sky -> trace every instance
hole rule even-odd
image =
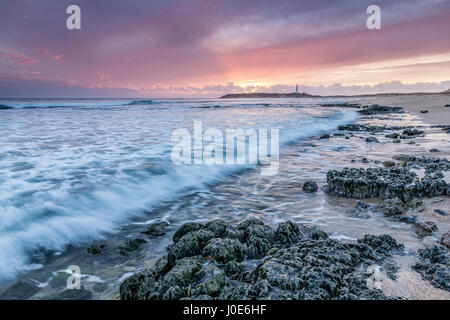
[[[302,91],[320,95],[390,92],[440,92],[450,88],[450,0],[358,1],[352,0],[319,1],[285,0],[71,0],[0,0],[0,97],[9,98],[36,97],[216,97],[228,93],[251,92],[293,92],[297,83]],[[81,30],[69,30],[66,26],[66,8],[74,3],[81,8]],[[377,4],[381,10],[381,30],[369,30],[366,26],[367,6]]]

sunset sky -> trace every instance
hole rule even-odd
[[[294,91],[295,84],[300,84],[300,90],[316,94],[351,94],[381,92],[442,91],[450,88],[450,0],[360,1],[240,0],[133,0],[122,1],[101,0],[0,0],[0,97],[216,97],[226,93],[258,91],[271,92]],[[66,9],[71,3],[81,7],[81,30],[67,30],[66,25]],[[381,30],[366,29],[367,7],[375,3],[381,7]]]

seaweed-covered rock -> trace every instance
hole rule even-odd
[[[360,131],[379,132],[384,130],[387,128],[384,126],[373,126],[361,124],[350,124],[346,125],[340,125],[338,128],[338,130],[343,131]]]
[[[409,139],[423,136],[425,135],[425,131],[413,128],[408,128],[404,130],[400,136],[400,139]]]
[[[22,300],[30,298],[32,295],[39,291],[39,287],[37,285],[25,282],[18,282],[10,287],[0,295],[0,300]]]
[[[205,224],[204,229],[208,230],[214,233],[214,236],[217,238],[222,237],[226,231],[228,225],[223,220],[215,219],[217,220],[213,220]]]
[[[427,221],[417,220],[413,225],[415,232],[421,237],[429,236],[430,235],[435,231],[437,231],[437,227],[435,223],[432,221]]]
[[[417,175],[407,169],[394,167],[396,168],[369,168],[367,169],[345,168],[341,171],[332,170],[327,173],[327,191],[333,193],[343,196],[355,198],[363,198],[380,197],[384,199],[402,196],[405,191],[405,187],[413,182]]]
[[[327,183],[326,192],[333,193],[342,196],[356,198],[366,198],[379,197],[383,199],[395,198],[397,197],[403,201],[406,202],[414,198],[432,197],[446,194],[448,186],[439,174],[427,174],[420,180],[415,173],[405,168],[395,167],[393,168],[370,168],[366,169],[346,168],[340,171],[334,170],[328,171],[327,176]]]
[[[275,233],[275,241],[279,244],[283,245],[287,245],[295,243],[299,238],[301,234],[298,225],[290,221],[286,221],[288,222],[280,223],[278,226]]]
[[[264,257],[270,249],[274,241],[275,234],[274,230],[270,226],[264,225],[250,225],[245,231],[245,236],[247,247],[246,252],[245,252],[248,259],[256,259]]]
[[[391,216],[400,215],[404,214],[407,210],[407,206],[406,205],[403,201],[398,198],[394,198],[392,199],[388,199],[384,200],[375,207],[380,211],[386,216],[391,217]]]
[[[226,263],[224,269],[225,273],[229,276],[238,275],[242,274],[244,271],[244,267],[242,264],[235,261],[230,261]]]
[[[363,115],[385,114],[394,113],[403,113],[403,109],[400,107],[393,107],[376,105],[373,105],[369,106],[364,106],[362,110],[360,110],[356,111],[360,113]]]
[[[443,234],[440,240],[440,243],[449,249],[450,249],[450,232],[445,232],[447,233]]]
[[[372,206],[362,201],[360,201],[358,200],[356,207],[347,211],[346,213],[353,217],[359,218],[366,219],[370,217],[369,213],[372,208]]]
[[[122,255],[127,256],[132,252],[139,250],[143,244],[147,242],[145,239],[137,238],[138,239],[134,239],[126,241],[124,244],[118,247],[119,253]]]
[[[170,249],[168,255],[168,261],[171,266],[175,265],[176,261],[183,258],[193,256],[200,255],[205,244],[211,239],[215,237],[214,232],[207,230],[201,229],[194,231],[190,232],[181,237]]]
[[[239,224],[236,228],[224,222],[220,222],[221,228],[225,224],[225,232],[220,231],[223,237],[215,238],[214,232],[201,225],[199,229],[185,233],[170,249],[168,256],[160,259],[152,266],[126,279],[120,286],[120,297],[125,300],[144,299],[160,299],[164,300],[181,299],[341,299],[387,299],[381,291],[368,285],[369,274],[365,270],[371,265],[375,264],[394,274],[396,269],[390,260],[391,253],[400,252],[403,247],[389,236],[366,236],[353,245],[329,238],[325,232],[310,226],[298,226],[292,222],[281,223],[276,230],[256,219],[249,219]],[[228,238],[226,229],[243,233],[242,242],[236,238]],[[244,257],[244,246],[246,246],[247,258],[260,260],[241,261]],[[194,255],[199,252],[204,256]]]
[[[395,139],[400,137],[400,133],[393,133],[385,135],[386,138],[390,138]]]
[[[365,142],[370,143],[379,143],[378,139],[374,137],[367,137],[365,141]]]
[[[177,242],[186,234],[190,232],[198,230],[202,228],[203,226],[202,224],[194,222],[190,222],[183,224],[175,233],[172,240],[175,242]]]
[[[318,189],[318,187],[316,183],[312,181],[307,181],[303,184],[302,189],[303,191],[309,193],[316,192]]]
[[[151,224],[145,231],[141,232],[150,236],[161,236],[165,234],[165,229],[169,224],[166,222],[159,222]]]
[[[240,230],[247,230],[247,228],[254,225],[258,225],[260,226],[264,225],[264,222],[261,220],[254,218],[249,218],[245,220],[244,221],[237,225],[237,229]]]
[[[445,158],[426,157],[424,156],[420,157],[409,155],[400,154],[393,157],[394,160],[402,161],[411,167],[421,168],[425,168],[425,173],[428,174],[438,171],[450,171],[450,162]]]
[[[413,267],[413,269],[420,273],[423,279],[430,281],[433,286],[449,291],[450,291],[450,256],[449,249],[441,245],[437,244],[425,249],[419,249],[418,253],[420,261],[416,263]]]
[[[59,293],[52,296],[51,295],[51,299],[58,300],[90,300],[92,297],[92,293],[88,290],[82,287],[79,289],[66,289]]]
[[[94,244],[87,248],[87,252],[91,254],[96,255],[100,254],[102,252],[106,246],[106,244]]]
[[[382,162],[383,166],[387,168],[393,167],[397,164],[393,161],[387,160],[388,161],[384,161]]]
[[[209,241],[203,249],[202,254],[205,257],[210,256],[214,258],[218,263],[224,264],[230,261],[242,261],[244,254],[243,246],[238,240],[225,238],[226,239],[214,238]]]

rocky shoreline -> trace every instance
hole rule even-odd
[[[186,223],[173,235],[173,244],[167,248],[167,255],[159,259],[151,266],[125,280],[120,287],[120,298],[125,300],[144,299],[208,299],[235,299],[396,299],[384,295],[380,289],[370,284],[374,266],[395,280],[397,267],[392,258],[392,254],[404,254],[404,246],[388,235],[366,235],[355,243],[347,243],[331,238],[324,232],[312,225],[297,225],[290,221],[280,223],[275,229],[259,220],[251,218],[235,226],[221,220],[214,220],[204,224]],[[360,218],[366,218],[372,213],[384,215],[388,219],[392,219],[411,224],[417,235],[423,237],[431,234],[438,229],[435,223],[407,214],[410,210],[424,205],[421,199],[450,195],[450,187],[443,178],[450,167],[450,162],[445,158],[418,157],[409,155],[398,155],[382,163],[384,167],[362,168],[347,168],[327,171],[325,192],[342,197],[362,199],[371,198],[381,199],[377,204],[371,205],[361,201],[347,213]],[[442,237],[441,242],[417,252],[419,260],[412,268],[435,287],[450,291],[449,233]],[[356,123],[338,128],[349,139],[354,131],[381,132],[388,130],[397,132],[385,135],[396,143],[425,136],[425,131],[409,126],[375,126]],[[365,117],[403,112],[402,108],[375,105],[367,106],[341,104],[323,106],[330,107],[358,108],[358,112]],[[318,185],[308,180],[302,187],[304,192],[311,193],[318,191]],[[422,169],[425,173],[421,179],[413,169]],[[369,139],[365,142],[378,142],[377,138]]]
[[[401,291],[389,292],[380,287],[379,276],[394,282],[403,276],[398,260],[413,256],[413,263],[406,267],[431,288],[439,289],[435,296],[450,292],[450,235],[448,224],[450,186],[445,178],[446,172],[450,170],[450,160],[433,156],[441,152],[433,147],[427,155],[401,152],[373,160],[370,153],[358,160],[359,155],[345,158],[340,168],[321,172],[322,179],[305,180],[282,189],[297,196],[300,191],[306,200],[318,198],[338,199],[346,204],[337,208],[357,226],[375,217],[387,224],[394,223],[418,240],[413,249],[396,234],[388,235],[389,230],[366,228],[351,239],[335,237],[336,233],[323,231],[314,223],[295,223],[289,214],[272,224],[244,215],[230,223],[226,216],[213,220],[204,219],[181,224],[191,219],[180,220],[180,224],[160,219],[148,225],[133,226],[114,242],[97,241],[81,249],[80,255],[92,262],[96,259],[110,259],[112,267],[106,271],[118,275],[112,286],[102,282],[100,278],[78,290],[66,289],[40,294],[36,283],[30,282],[19,282],[6,290],[0,297],[59,299],[98,299],[100,292],[108,292],[99,298],[131,300],[166,300],[181,299],[185,300],[296,299],[331,300],[354,299],[405,299]],[[321,106],[325,108],[350,108],[361,114],[359,122],[341,126],[334,132],[316,136],[317,143],[327,144],[329,139],[336,139],[345,144],[360,140],[359,146],[373,148],[383,144],[394,147],[419,144],[431,134],[430,129],[445,134],[450,133],[450,125],[422,126],[383,124],[386,115],[404,116],[402,108],[377,105],[365,106],[353,103],[341,103]],[[66,273],[59,273],[48,280],[65,284]],[[156,253],[151,252],[155,243],[160,246]],[[351,167],[345,167],[347,161],[352,163]],[[115,269],[118,265],[123,271]]]
[[[168,250],[168,254],[157,261],[149,268],[126,279],[120,287],[120,298],[125,300],[144,299],[157,300],[190,299],[194,300],[205,299],[235,300],[264,299],[389,299],[380,290],[370,284],[372,273],[367,269],[371,266],[377,266],[390,271],[395,270],[395,265],[390,258],[393,253],[402,254],[403,246],[387,235],[379,236],[367,235],[354,244],[349,244],[330,238],[326,233],[312,226],[299,226],[289,221],[279,224],[276,229],[271,227],[256,219],[248,219],[235,226],[220,220],[215,220],[205,224],[191,223],[184,224],[173,236],[174,243]]]

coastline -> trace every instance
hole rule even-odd
[[[368,104],[375,104],[402,107],[407,112],[416,116],[417,116],[425,122],[431,125],[450,125],[450,107],[446,107],[444,106],[450,104],[450,94],[407,94],[409,95],[388,96],[380,95],[359,100],[355,100],[355,103]],[[429,111],[426,113],[421,113],[421,111]]]
[[[368,157],[355,158],[347,162],[348,166],[356,168],[381,167],[381,161],[391,161],[393,156],[405,153],[419,157],[442,157],[448,155],[448,147],[442,148],[437,152],[432,153],[421,145],[428,146],[435,136],[444,141],[448,134],[439,127],[447,124],[442,112],[429,124],[415,112],[424,104],[421,95],[413,101],[393,100],[383,101],[384,97],[373,100],[357,100],[363,106],[374,103],[382,106],[403,107],[404,114],[393,108],[389,108],[385,111],[363,114],[355,124],[341,128],[327,134],[313,137],[303,144],[313,146],[319,144],[330,147],[332,141],[348,145],[355,141],[357,146],[363,147],[359,154]],[[37,299],[92,299],[120,299],[119,286],[135,275],[141,275],[154,268],[158,259],[167,255],[173,247],[172,239],[182,225],[161,220],[153,224],[138,223],[123,227],[124,231],[121,237],[112,237],[115,241],[97,241],[86,247],[79,248],[80,253],[88,261],[107,256],[118,249],[128,259],[115,262],[115,258],[111,258],[110,267],[104,274],[117,276],[114,287],[110,288],[99,282],[89,286],[78,293],[63,291],[55,295],[44,291],[26,298]],[[439,229],[423,239],[418,239],[406,245],[407,256],[396,255],[390,256],[382,254],[381,260],[390,262],[383,268],[382,294],[371,292],[367,298],[390,298],[399,296],[409,299],[450,299],[450,293],[435,287],[412,268],[419,260],[417,250],[429,247],[438,242],[441,235],[449,230],[449,218],[436,213],[435,208],[449,212],[449,197],[444,195],[425,197],[420,208],[408,208],[408,217],[412,214],[422,220],[434,222]],[[326,186],[326,172],[314,181],[319,185],[319,190],[313,191],[307,201],[312,201],[312,206],[320,205],[320,201],[339,202],[343,215],[348,215],[347,211],[357,207],[357,199],[330,194],[323,194],[322,188]],[[380,236],[388,232],[388,228],[370,229],[362,226],[363,220],[356,218],[352,221],[359,229],[353,239],[335,237],[329,230],[322,231],[328,236],[321,235],[318,240],[333,239],[326,241],[325,248],[353,243],[367,235]],[[393,139],[385,137],[386,133],[396,132],[400,133],[405,130],[402,126],[392,126],[399,121],[413,129],[424,130],[427,134],[419,134],[401,140],[399,144],[392,143]],[[307,193],[304,186],[283,187],[283,194],[292,189],[292,199],[298,198]],[[294,173],[298,178],[298,184],[303,183],[306,179],[309,169],[301,168],[301,161]],[[224,222],[231,231],[245,219],[230,217]],[[408,240],[411,235],[398,233],[393,238],[399,245]],[[422,171],[426,163],[409,163],[396,160],[396,166],[400,167],[404,164],[408,167],[420,166]],[[281,225],[272,223],[262,228],[275,236],[277,228]],[[388,276],[392,258],[399,268],[395,273],[396,277]],[[362,198],[358,200],[376,206],[382,199]],[[390,216],[380,219],[380,225],[394,223]],[[290,220],[289,216],[281,219],[282,229],[291,226],[286,222]],[[432,103],[433,108],[428,108],[430,114],[434,114],[441,102]],[[383,144],[391,151],[380,153],[377,148]],[[361,211],[362,215],[374,215],[371,208]],[[269,249],[278,246],[282,249],[285,244],[272,242]],[[355,268],[366,265],[363,258],[361,264],[353,264],[349,266]],[[344,105],[327,106],[326,107],[344,110]],[[363,141],[375,137],[380,141],[375,143]],[[64,273],[47,282],[64,279]],[[315,192],[319,193],[321,200],[314,203]],[[203,226],[215,220],[210,219],[200,221]],[[351,273],[360,280],[365,280],[364,275]],[[404,224],[405,231],[412,227],[410,232],[414,233],[412,225]],[[311,238],[302,240],[313,241],[315,246],[321,244],[314,242],[318,239]],[[114,263],[120,266],[119,270],[112,270]],[[320,295],[313,295],[309,298],[320,299]],[[214,261],[209,258],[205,261],[196,261],[204,263]],[[245,248],[248,244],[246,239],[241,245]],[[158,242],[158,248],[148,246]],[[96,276],[88,275],[95,282]],[[353,298],[364,298],[356,294]],[[296,224],[302,229],[304,224]],[[164,273],[164,277],[168,270],[164,268]],[[100,293],[92,294],[98,289]],[[410,108],[407,104],[411,104],[414,108]],[[345,154],[340,161],[345,160]],[[367,293],[363,287],[358,287]],[[340,241],[337,245],[334,240]],[[196,219],[190,221],[197,223]],[[203,243],[201,249],[207,244]]]
[[[174,237],[175,244],[168,249],[169,254],[156,262],[145,272],[144,278],[149,280],[142,280],[143,273],[139,273],[124,281],[120,289],[121,299],[203,299],[247,299],[254,295],[264,299],[329,299],[334,289],[322,296],[316,282],[302,276],[302,268],[285,274],[281,270],[285,265],[293,266],[295,261],[284,261],[277,267],[278,259],[302,259],[306,258],[293,256],[289,252],[297,250],[307,242],[319,251],[324,242],[331,241],[325,252],[334,252],[332,240],[328,240],[328,235],[312,226],[314,231],[305,231],[309,226],[298,226],[288,221],[283,222],[272,230],[257,220],[249,219],[236,226],[232,226],[221,220],[213,220],[203,225],[199,225],[187,223],[178,230]],[[419,262],[415,264],[409,259],[405,259],[404,252],[392,257],[387,251],[375,260],[382,265],[381,283],[378,290],[361,286],[344,286],[337,289],[338,295],[334,299],[404,299],[421,300],[450,299],[450,292],[431,284],[415,270]],[[406,114],[416,117],[433,128],[449,125],[445,118],[449,109],[444,107],[449,97],[445,95],[434,96],[435,99],[428,99],[428,95],[419,95],[403,96],[385,96],[353,101],[362,105],[378,105],[402,108]],[[196,264],[200,272],[213,272],[204,270],[198,265],[206,262],[203,257],[215,261],[225,263],[231,259],[222,270],[216,267],[215,272],[222,276],[208,277],[186,295],[183,290],[166,292],[164,288],[178,288],[177,284],[165,279],[179,266],[177,259],[190,268]],[[416,217],[444,228],[444,233],[448,234],[450,219],[436,212],[438,209],[449,213],[450,199],[445,193],[440,196],[431,196],[420,201],[422,207],[419,211],[415,208],[407,209]],[[359,244],[364,243],[370,244],[388,241],[381,246],[389,247],[388,251],[405,250],[392,238],[383,239],[367,235],[362,239],[357,240]],[[254,258],[262,259],[256,270],[249,270],[239,263],[244,255],[244,247],[240,248],[242,242],[249,251],[256,253]],[[346,281],[364,282],[368,276],[352,273],[346,276]],[[391,206],[390,200],[362,198],[377,208],[387,202]],[[302,290],[304,295],[296,295],[296,288],[303,285],[296,283],[298,277],[308,284]],[[445,247],[440,244],[424,243],[422,248],[439,248],[445,252]],[[268,244],[266,248],[255,246],[255,242],[271,243],[272,233],[275,240],[273,246]],[[333,270],[336,266],[331,254],[325,265]],[[240,279],[240,281],[225,284],[224,274],[233,279]],[[439,157],[449,155],[449,149],[437,152]],[[430,153],[420,152],[413,155],[429,158]],[[193,240],[200,239],[212,230],[211,239]],[[196,242],[200,240],[200,251],[193,250]],[[321,281],[325,281],[327,269],[323,269]],[[288,283],[281,285],[279,277],[284,277]],[[385,267],[382,261],[392,259],[396,262],[389,261]],[[260,235],[253,240],[253,231]],[[389,264],[395,265],[391,274]],[[142,281],[153,284],[142,286]],[[378,244],[371,248],[377,252]],[[278,287],[277,291],[271,291],[273,286]],[[262,229],[255,232],[253,226]],[[237,275],[245,270],[244,276]],[[306,192],[306,183],[302,189]],[[308,259],[317,259],[311,255]],[[170,271],[164,270],[168,265]],[[252,282],[253,286],[245,287]],[[307,268],[315,268],[313,264]],[[426,109],[427,113],[419,112]],[[363,265],[371,262],[366,260]],[[327,283],[328,286],[338,285]]]

